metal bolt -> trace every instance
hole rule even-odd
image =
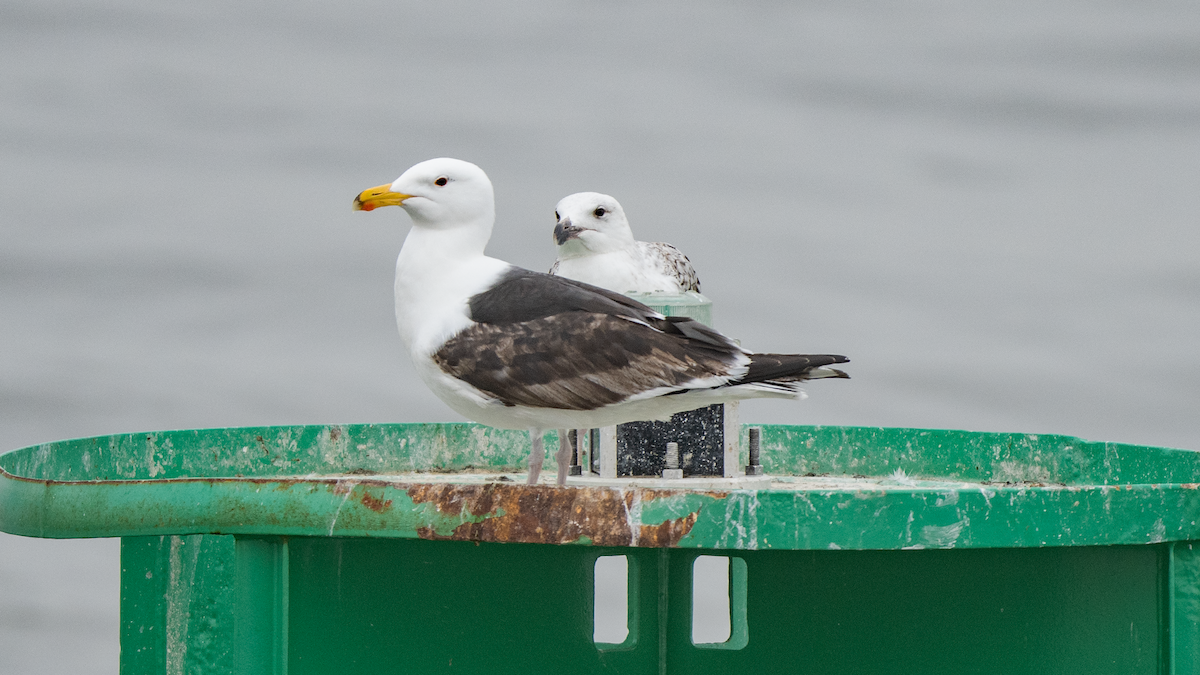
[[[749,428],[749,463],[746,467],[746,476],[753,476],[763,475],[763,468],[760,462],[760,446],[761,428]]]
[[[665,460],[666,468],[664,468],[662,476],[664,479],[675,478],[683,478],[683,472],[679,465],[679,451],[677,442],[668,442],[666,446],[666,456]]]

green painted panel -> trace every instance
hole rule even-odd
[[[692,646],[690,604],[692,561],[701,551],[658,551],[453,542],[308,538],[291,540],[290,667],[291,674],[339,671],[501,673],[555,672],[678,673],[781,672],[864,673],[1157,673],[1165,662],[1159,649],[1163,614],[1158,588],[1163,546],[949,551],[879,551],[739,552],[746,565],[746,642],[742,649],[715,649]],[[591,571],[597,554],[632,554],[638,561],[637,639],[628,651],[601,651],[591,641]]]
[[[234,609],[234,638],[232,646],[235,669],[239,675],[287,675],[288,671],[290,579],[289,548],[286,540],[278,538],[238,537],[235,546],[235,587],[232,595],[236,602]]]
[[[1170,558],[1164,580],[1166,587],[1164,592],[1170,604],[1168,618],[1170,623],[1167,635],[1171,659],[1171,673],[1200,673],[1200,544],[1193,542],[1181,542],[1169,545]]]
[[[163,549],[171,537],[149,536],[123,538],[121,544],[120,671],[122,675],[137,675],[141,673],[166,672],[167,653],[166,644],[166,602],[168,579],[168,565]]]
[[[639,639],[632,650],[599,651],[592,641],[593,568],[596,557],[614,552],[603,548],[328,538],[291,538],[290,674],[343,672],[483,673],[586,672],[656,673],[657,645],[654,612],[640,606]],[[657,592],[642,593],[653,602]]]
[[[777,672],[862,674],[899,673],[960,675],[970,673],[1129,675],[1160,672],[1160,618],[1157,569],[1162,546],[945,551],[831,551],[738,553],[748,564],[748,643],[743,650],[713,650],[689,646],[690,615],[673,615],[671,635],[671,673]],[[687,552],[673,551],[671,597],[686,597],[691,584]]]
[[[185,536],[136,537],[122,539],[121,552],[121,671],[123,675],[147,673],[194,673],[206,675],[231,675],[235,672],[231,650],[234,634],[234,543],[232,537],[191,535]]]

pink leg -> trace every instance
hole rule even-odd
[[[559,448],[556,454],[557,468],[557,486],[561,487],[565,486],[568,467],[570,463],[571,453],[571,448],[569,440],[569,430],[563,429],[559,429]]]

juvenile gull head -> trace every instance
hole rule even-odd
[[[614,197],[594,192],[581,192],[564,197],[555,208],[554,240],[557,246],[557,259],[549,273],[624,293],[681,293],[699,290],[699,281],[691,263],[685,255],[672,245],[661,242],[640,242],[635,239],[623,208]]]

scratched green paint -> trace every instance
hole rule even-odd
[[[899,470],[922,481],[918,487],[738,490],[722,494],[699,491],[655,491],[652,498],[636,500],[630,515],[636,525],[654,525],[695,515],[695,523],[676,546],[692,548],[765,549],[888,549],[1137,544],[1200,539],[1200,454],[1188,451],[1089,442],[1066,437],[900,429],[764,426],[763,460],[773,474],[853,474],[887,478]],[[176,535],[204,533],[415,538],[424,530],[446,537],[460,525],[505,514],[442,513],[432,503],[414,503],[400,482],[381,482],[358,474],[483,470],[519,472],[527,454],[527,435],[465,424],[414,424],[242,428],[131,434],[49,443],[0,455],[0,530],[33,536],[70,537]]]
[[[67,481],[171,479],[190,477],[275,477],[283,475],[362,473],[399,473],[417,471],[451,472],[473,469],[496,471],[518,471],[530,452],[527,433],[464,423],[450,424],[352,425],[261,427],[168,431],[85,438],[38,445],[5,454],[0,467],[15,475],[33,479]],[[557,447],[557,434],[547,435],[547,447]],[[554,467],[552,452],[547,466]]]
[[[1129,483],[1189,483],[1200,479],[1200,452],[1090,441],[1065,436],[970,432],[966,431],[854,427],[762,425],[762,462],[767,473],[780,475],[833,474],[885,476],[899,469],[911,476],[973,481],[1060,483],[1070,485],[1107,485]]]
[[[646,525],[657,525],[667,521],[684,518],[693,513],[704,510],[720,499],[712,494],[685,491],[668,493],[657,493],[654,499],[644,500],[640,504],[640,523]]]

